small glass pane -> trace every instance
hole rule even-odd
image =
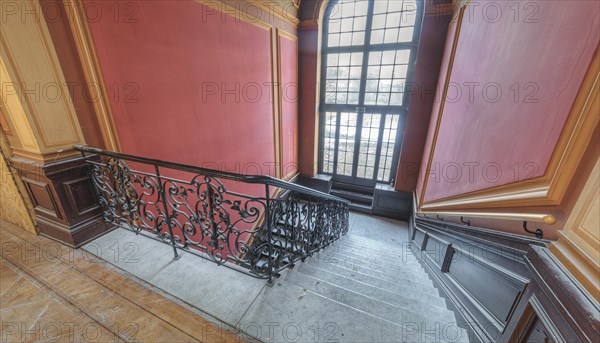
[[[401,15],[401,13],[388,13],[386,20],[386,27],[391,28],[400,27]]]
[[[383,58],[381,63],[384,64],[394,64],[395,52],[396,51],[387,51],[383,52]]]
[[[412,41],[413,37],[413,27],[408,27],[404,28],[401,28],[400,30],[400,34],[398,40],[398,42],[408,42]]]
[[[351,62],[350,64],[354,66],[358,66],[362,65],[363,55],[362,53],[352,53],[351,56]]]
[[[390,105],[399,106],[401,106],[403,102],[403,93],[392,93],[390,99]]]
[[[408,50],[398,50],[396,54],[396,64],[407,64],[409,63],[410,51]]]
[[[344,3],[343,2],[342,11],[342,17],[346,17],[353,16],[354,14],[354,6],[355,8],[354,2],[349,1]]]
[[[377,94],[375,93],[366,93],[365,96],[365,104],[368,105],[372,105],[376,104]]]
[[[392,84],[392,91],[395,92],[403,92],[405,87],[405,79],[395,79]]]
[[[342,33],[340,37],[340,46],[350,46],[352,43],[352,33]]]
[[[381,92],[390,92],[391,90],[391,80],[387,79],[383,79],[379,81],[379,87],[378,91]]]
[[[388,2],[388,0],[376,0],[375,3],[374,9],[374,13],[383,13],[387,12]],[[396,1],[398,0],[393,0]]]
[[[398,29],[387,29],[386,28],[385,33],[384,43],[394,43],[398,42]]]
[[[380,77],[383,78],[392,78],[393,74],[394,67],[391,65],[387,65],[389,66],[382,66],[381,68],[381,72]]]
[[[363,32],[354,32],[352,38],[352,45],[356,46],[357,45],[363,45],[365,40],[365,33]]]
[[[411,11],[416,11],[417,9],[417,4],[415,0],[404,0],[403,2],[403,6],[402,10],[406,12]]]
[[[401,22],[401,26],[413,26],[415,25],[417,13],[415,12],[402,12]]]
[[[386,19],[387,15],[385,14],[378,14],[380,15],[375,15],[373,16],[372,29],[380,29],[385,28],[386,23]]]
[[[338,20],[330,20],[329,23],[329,33],[336,33],[340,32],[341,28],[340,21]]]
[[[337,54],[328,54],[327,57],[327,66],[331,67],[332,66],[337,66],[338,64],[338,59],[339,55]]]
[[[353,79],[360,79],[362,72],[362,67],[353,67],[351,68],[350,69],[350,78]]]
[[[358,17],[354,19],[354,23],[353,28],[354,31],[364,31],[366,28],[366,17],[362,16],[364,17]]]
[[[339,67],[338,70],[338,78],[348,78],[349,74],[349,67]]]
[[[376,92],[378,87],[378,82],[375,78],[375,80],[367,80],[366,83],[366,91],[369,92]]]
[[[374,44],[379,44],[383,43],[384,39],[384,30],[373,30],[371,36],[371,43]]]
[[[339,55],[339,62],[340,66],[346,66],[350,65],[350,60],[351,54],[349,53],[343,53]]]
[[[369,62],[368,60],[369,65],[379,65],[381,62],[382,52],[370,52],[369,57]]]
[[[397,1],[390,1],[389,3],[388,12],[398,12],[402,10],[403,6],[403,2],[401,1],[395,0]]]
[[[377,97],[377,105],[389,105],[390,94],[388,93],[379,93]]]
[[[337,67],[328,67],[327,70],[327,78],[329,79],[336,78],[337,76]]]
[[[406,78],[406,77],[408,70],[408,65],[398,65],[394,67],[394,75],[393,73],[394,78]]]
[[[333,47],[339,46],[340,34],[330,34],[328,38],[328,46]]]
[[[351,32],[353,29],[353,18],[345,18],[341,20],[341,31],[344,32]]]
[[[359,98],[359,93],[348,93],[348,99],[347,103],[350,104],[354,105],[358,104]]]
[[[366,15],[368,10],[368,1],[357,1],[355,5],[355,15]]]
[[[376,66],[370,66],[369,65],[367,75],[368,73],[368,78],[379,78],[380,67]]]

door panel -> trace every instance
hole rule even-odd
[[[326,112],[323,127],[323,142],[322,167],[323,172],[333,174],[336,181],[351,183],[373,187],[378,182],[390,182],[394,170],[393,166],[397,163],[397,144],[400,121],[400,114],[365,113],[351,112]]]
[[[353,176],[353,171],[355,151],[355,147],[357,128],[357,113],[341,112],[339,118],[339,132],[337,146],[338,144],[337,155],[337,163],[336,174],[346,176]]]
[[[380,114],[374,114],[364,113],[361,129],[361,136],[359,146],[359,152],[357,169],[356,178],[374,179],[375,175],[377,154],[379,142],[380,130],[382,115]]]

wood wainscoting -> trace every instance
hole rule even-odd
[[[492,342],[577,342],[597,341],[600,336],[600,306],[547,248],[548,241],[525,236],[454,224],[432,219],[418,218],[410,220],[410,249],[422,263],[428,273],[461,317],[462,325],[469,330],[471,341]]]

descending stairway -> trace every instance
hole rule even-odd
[[[348,234],[333,245],[325,249],[303,263],[299,263],[282,277],[285,282],[299,287],[306,293],[312,293],[320,297],[320,305],[329,309],[340,308],[336,312],[343,313],[344,318],[352,318],[359,323],[387,332],[377,333],[385,337],[385,341],[398,342],[468,342],[467,331],[457,326],[455,314],[447,308],[446,303],[415,257],[404,249],[402,245],[381,242],[357,235]],[[354,342],[364,341],[363,337],[344,337],[341,341]]]

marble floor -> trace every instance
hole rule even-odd
[[[136,279],[109,264],[82,250],[75,250],[40,236],[32,235],[7,222],[0,221],[0,342],[185,342],[241,342],[242,338],[233,334],[230,327]]]

